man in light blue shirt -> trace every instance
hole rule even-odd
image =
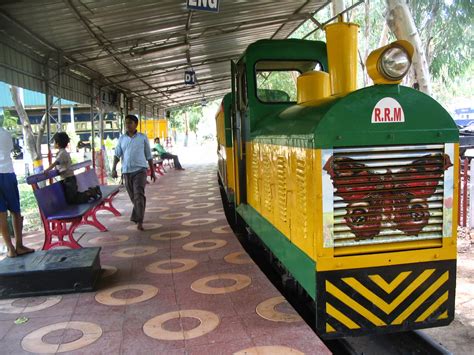
[[[133,115],[127,115],[125,121],[126,133],[121,136],[115,149],[114,161],[112,171],[112,177],[115,178],[118,176],[116,169],[118,163],[122,158],[122,172],[126,189],[133,204],[133,208],[131,217],[131,221],[137,224],[137,230],[144,230],[143,223],[146,203],[145,190],[147,175],[147,167],[151,172],[151,177],[152,181],[156,180],[153,164],[153,160],[148,139],[144,134],[137,132],[138,118]]]

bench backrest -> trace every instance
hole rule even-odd
[[[99,181],[97,176],[95,170],[90,169],[76,175],[76,179],[79,192],[86,191],[88,188],[93,187],[100,185]]]
[[[60,182],[56,182],[52,184],[39,189],[34,190],[34,192],[38,205],[40,209],[46,217],[48,217],[54,214],[58,211],[60,211],[68,206],[65,198],[63,186]]]

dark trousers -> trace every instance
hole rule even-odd
[[[161,153],[161,158],[164,159],[173,159],[175,168],[180,169],[182,168],[181,163],[180,165],[179,159],[177,155],[175,155],[168,153],[163,153],[162,155]]]
[[[144,169],[136,172],[123,174],[125,186],[133,206],[132,214],[130,220],[137,223],[143,223],[144,216],[146,203],[145,190],[147,176],[146,173],[146,169]]]
[[[72,176],[70,177],[66,177],[62,182],[65,194],[65,197],[68,204],[78,204],[87,203],[90,197],[90,194],[86,192],[79,192],[78,190],[76,176]]]

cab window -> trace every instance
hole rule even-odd
[[[271,61],[267,60],[257,62],[255,66],[256,80],[256,93],[257,97],[261,102],[268,103],[277,103],[296,102],[297,90],[297,77],[304,72],[316,70],[322,70],[320,63],[316,61]]]

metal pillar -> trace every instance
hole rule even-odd
[[[52,163],[52,155],[50,142],[51,140],[50,119],[50,109],[51,111],[49,88],[49,82],[47,79],[45,82],[45,99],[46,117],[47,145],[47,150],[48,164],[51,165]]]
[[[95,153],[95,132],[94,117],[95,119],[94,110],[94,103],[95,99],[94,92],[94,88],[92,84],[91,89],[91,93],[90,112],[91,132],[90,141],[91,139],[91,144],[92,158],[93,166],[94,170],[96,168]]]
[[[58,78],[58,89],[57,87],[58,94],[58,98],[57,102],[58,108],[58,131],[62,131],[62,109],[61,96],[62,86],[61,67],[62,63],[61,56],[61,55],[58,51],[58,74],[57,72]]]

